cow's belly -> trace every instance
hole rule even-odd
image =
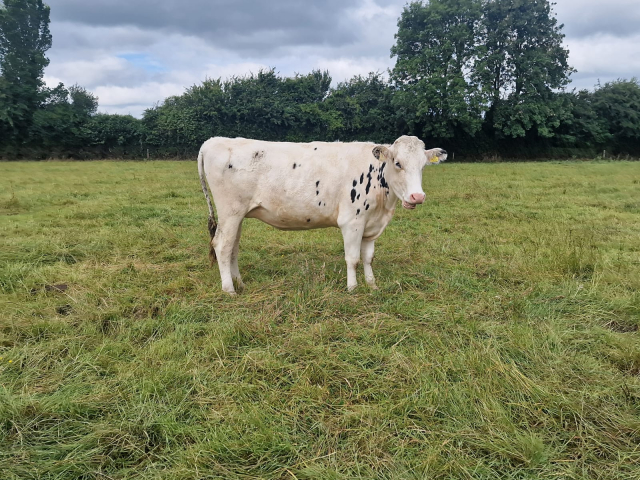
[[[251,210],[246,216],[248,218],[256,218],[272,226],[282,230],[301,230],[332,227],[337,227],[337,223],[333,215],[329,215],[316,209],[308,209],[292,207],[286,208],[269,208],[268,206],[260,205]]]

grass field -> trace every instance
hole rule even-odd
[[[254,220],[245,220],[239,264],[247,289],[235,298],[221,293],[218,270],[207,265],[206,204],[200,190],[195,162],[0,163],[0,478],[5,479],[511,479],[639,479],[640,470],[640,163],[449,164],[425,169],[426,204],[412,212],[400,209],[377,245],[374,267],[380,291],[371,292],[365,285],[348,294],[340,231],[280,232]]]

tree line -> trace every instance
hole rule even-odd
[[[403,9],[391,53],[397,62],[387,76],[379,72],[352,78],[334,85],[328,71],[317,71],[285,78],[272,69],[226,79],[208,79],[146,110],[140,119],[127,115],[97,113],[98,98],[80,86],[47,88],[41,78],[48,62],[45,53],[50,46],[49,7],[40,0],[5,0],[0,8],[0,158],[194,158],[202,142],[213,136],[243,137],[279,141],[342,141],[365,140],[389,144],[402,134],[416,135],[430,145],[443,147],[456,153],[456,159],[595,157],[605,151],[610,155],[640,157],[640,85],[637,79],[617,80],[585,91],[566,90],[573,69],[568,65],[568,52],[563,46],[562,25],[558,25],[548,0],[434,0],[410,3]]]

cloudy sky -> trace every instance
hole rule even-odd
[[[395,63],[389,54],[397,27],[397,20],[407,0],[44,0],[50,5],[53,46],[48,53],[51,62],[45,73],[45,80],[51,87],[62,81],[67,87],[76,83],[90,90],[100,98],[99,111],[140,116],[144,109],[208,77],[217,78],[256,72],[261,68],[275,67],[280,74],[306,73],[314,69],[329,70],[335,82],[372,71],[385,71]],[[598,80],[603,82],[618,78],[640,77],[640,0],[558,0],[554,10],[564,27],[571,65],[579,71],[573,75],[572,88],[592,88]]]

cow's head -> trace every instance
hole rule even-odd
[[[373,155],[379,160],[387,164],[381,173],[389,187],[402,202],[403,208],[414,209],[416,205],[424,202],[425,194],[422,189],[422,171],[426,164],[436,164],[445,161],[447,157],[447,152],[440,148],[426,150],[423,142],[415,136],[401,136],[391,146],[377,145],[373,150]]]

